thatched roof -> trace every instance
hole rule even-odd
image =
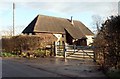
[[[77,39],[81,39],[82,38],[86,36],[84,35],[94,35],[86,26],[79,21],[73,20],[73,23],[75,24],[72,25],[70,20],[68,19],[55,17],[42,15],[38,15],[28,26],[24,29],[22,33],[58,33],[65,34],[65,29],[73,38]]]

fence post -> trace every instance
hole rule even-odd
[[[74,43],[73,47],[74,51],[73,53],[75,53],[76,45]]]
[[[96,62],[96,51],[94,51],[95,49],[94,50],[93,45],[91,48],[93,51],[93,61]]]
[[[64,58],[66,58],[65,47],[65,42],[63,40],[63,50]]]
[[[55,56],[57,56],[58,52],[58,46],[56,41],[55,43]]]
[[[55,41],[54,43],[54,56],[58,55],[57,54],[57,47]]]
[[[96,56],[94,51],[93,54],[93,61],[96,62]]]
[[[53,54],[52,50],[53,50],[52,44],[51,42],[50,51],[50,56],[54,55]]]

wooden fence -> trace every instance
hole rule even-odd
[[[83,51],[82,52],[84,55],[85,58],[85,55],[89,57],[89,58],[94,60],[95,62],[95,55],[93,51],[93,48],[95,47],[83,46],[69,45],[54,45],[54,48],[55,56],[63,56],[65,58],[70,56],[71,55],[76,54],[74,53],[79,53],[79,51]],[[92,52],[91,53],[91,51],[92,51]]]

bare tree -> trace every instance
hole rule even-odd
[[[93,15],[92,18],[94,27],[97,29],[97,32],[101,31],[100,30],[101,25],[103,21],[101,16],[99,15]]]
[[[3,36],[12,36],[13,31],[10,25],[7,29],[3,30],[1,30],[0,35]]]

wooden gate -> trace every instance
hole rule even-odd
[[[93,48],[95,47],[91,46],[83,46],[69,45],[55,45],[55,50],[56,56],[63,56],[64,58],[68,58],[73,55],[80,54],[82,59],[83,57],[85,59],[86,58],[93,59],[95,62],[95,55],[93,51]]]

